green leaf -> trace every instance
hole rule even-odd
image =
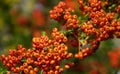
[[[44,31],[42,31],[42,35],[46,35],[46,32]]]
[[[43,74],[43,70],[42,71],[41,69],[40,74]]]
[[[54,49],[54,45],[51,45],[51,48]]]
[[[26,58],[24,58],[20,61],[23,62],[27,61],[26,60]]]

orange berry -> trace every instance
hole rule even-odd
[[[28,74],[29,70],[26,68],[25,67],[24,72],[26,74]]]
[[[38,72],[39,70],[36,66],[34,69],[34,72]]]
[[[51,59],[50,64],[54,64],[55,62],[55,60],[52,60]]]
[[[28,70],[32,70],[32,66],[28,66]]]
[[[77,54],[75,54],[75,58],[79,58],[79,55]]]
[[[68,65],[63,66],[67,69],[69,69],[71,67]]]
[[[30,70],[30,74],[34,74],[35,72],[32,70]]]
[[[61,67],[59,66],[55,66],[55,69],[59,69]]]

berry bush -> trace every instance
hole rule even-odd
[[[118,0],[66,0],[60,1],[56,0],[55,2],[51,0],[52,1],[42,0],[35,0],[37,1],[31,0],[31,2],[30,0],[31,6],[33,2],[36,6],[35,8],[31,7],[33,6],[23,7],[20,5],[17,6],[17,4],[27,4],[27,2],[21,1],[15,2],[13,0],[12,4],[7,3],[7,0],[3,1],[0,1],[1,5],[1,15],[4,11],[10,11],[9,13],[5,12],[3,16],[1,17],[4,19],[0,19],[0,23],[5,24],[10,24],[8,30],[6,29],[8,28],[2,29],[2,28],[7,26],[3,24],[1,29],[0,27],[1,33],[7,35],[3,32],[7,31],[5,30],[10,31],[10,35],[7,41],[6,38],[1,36],[2,38],[6,40],[7,45],[4,44],[5,41],[1,42],[1,46],[5,46],[8,47],[13,45],[11,44],[16,44],[15,47],[18,43],[19,44],[17,48],[9,49],[8,48],[8,53],[1,53],[1,55],[0,59],[1,65],[0,70],[1,70],[0,74],[72,74],[70,73],[77,74],[81,74],[79,73],[86,74],[119,74],[119,59],[120,55],[119,48],[114,48],[114,50],[109,50],[115,46],[115,39],[119,39],[120,37],[120,1]],[[1,23],[5,21],[8,23]],[[42,4],[44,6],[39,6]],[[6,6],[6,10],[4,9]],[[18,41],[17,43],[14,41]],[[9,18],[4,18],[7,17]]]

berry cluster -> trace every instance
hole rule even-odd
[[[43,71],[44,74],[60,74],[63,72],[64,68],[68,69],[75,64],[72,62],[68,62],[63,66],[65,67],[61,67],[61,61],[67,59],[72,58],[73,54],[68,52],[68,47],[66,43],[68,40],[68,38],[71,39],[71,43],[73,46],[78,48],[78,52],[73,56],[76,58],[83,59],[83,58],[92,54],[98,48],[101,41],[104,41],[108,39],[113,38],[115,37],[120,38],[120,22],[117,20],[118,16],[116,19],[116,13],[117,13],[119,17],[120,9],[120,5],[116,6],[117,9],[114,11],[110,11],[112,12],[105,11],[105,4],[106,6],[107,4],[109,9],[109,4],[108,4],[107,0],[104,1],[100,0],[87,0],[86,4],[83,0],[78,0],[78,2],[80,6],[79,8],[81,12],[79,13],[83,14],[79,17],[75,14],[74,15],[74,10],[71,8],[67,6],[65,2],[59,2],[58,5],[53,8],[53,10],[50,10],[50,18],[51,18],[58,21],[63,26],[61,32],[56,28],[53,29],[51,35],[51,40],[47,35],[43,35],[39,37],[33,37],[32,41],[33,43],[32,45],[33,49],[29,49],[27,50],[20,45],[21,46],[18,46],[17,50],[9,50],[9,52],[8,56],[2,55],[1,57],[3,64],[9,68],[9,70],[10,70],[15,73],[19,73],[21,72],[27,74],[36,74],[40,71]],[[109,53],[110,57],[112,58],[113,56],[117,58],[113,59],[115,62],[118,57],[112,53]],[[112,63],[116,68],[118,62],[117,60],[117,63],[113,63],[113,60]],[[27,23],[23,20],[22,22],[25,23]]]
[[[94,47],[92,49],[96,50],[96,49],[99,45],[99,44],[101,41],[109,39],[114,37],[115,34],[117,38],[118,37],[119,37],[120,26],[120,22],[119,22],[114,18],[115,14],[116,13],[112,12],[106,13],[103,8],[102,3],[102,1],[100,0],[88,0],[88,6],[83,7],[86,8],[87,8],[88,13],[90,17],[88,18],[91,20],[89,20],[85,23],[80,26],[80,30],[81,30],[86,33],[87,36],[92,37],[86,41],[89,43],[92,43],[92,47]],[[78,3],[82,3],[81,1]]]
[[[88,2],[86,3],[82,0],[78,0],[78,2],[80,6],[79,8],[82,14],[85,15],[89,16],[87,20],[85,18],[85,23],[83,19],[83,22],[78,22],[81,20],[78,20],[78,16],[74,14],[73,15],[70,13],[74,11],[69,8],[68,8],[64,2],[60,2],[57,6],[55,6],[53,10],[50,11],[50,16],[51,18],[56,20],[60,22],[62,20],[64,20],[65,22],[62,21],[62,24],[65,25],[65,26],[68,31],[68,29],[70,30],[75,29],[72,32],[71,36],[77,40],[79,40],[75,42],[78,42],[78,53],[76,54],[75,55],[76,58],[82,58],[91,54],[99,47],[100,42],[114,37],[114,35],[119,38],[120,36],[120,32],[119,34],[120,28],[120,22],[116,19],[115,18],[115,12],[109,12],[105,11],[105,10],[104,6],[109,4],[107,3],[109,2],[105,1],[104,0],[104,4],[102,4],[103,1],[101,0],[88,0]],[[86,34],[86,37],[81,37],[81,34],[84,33]],[[57,15],[60,14],[59,17],[53,17],[53,15]],[[117,12],[119,12],[119,6],[118,4]],[[64,11],[58,12],[60,8]],[[85,42],[83,44],[81,41],[81,40]],[[88,39],[87,40],[84,38],[88,37]],[[82,48],[86,46],[87,46],[86,48]],[[74,36],[75,35],[77,36]]]
[[[63,72],[63,68],[60,67],[60,64],[62,60],[67,59],[72,57],[72,53],[68,53],[68,48],[65,44],[66,40],[67,42],[67,37],[63,36],[65,35],[61,33],[56,29],[58,28],[54,28],[53,31],[52,35],[53,39],[54,40],[51,40],[46,36],[43,35],[43,36],[35,38],[33,38],[33,46],[34,50],[30,49],[27,50],[20,45],[17,50],[9,50],[9,52],[8,56],[2,55],[1,57],[4,65],[8,67],[9,69],[15,73],[25,72],[23,73],[27,74],[29,73],[32,74],[36,74],[39,72],[37,71],[43,70],[44,74],[61,74]],[[64,68],[68,69],[75,64],[71,62],[69,62],[65,64]]]
[[[88,7],[84,6],[84,4],[83,0],[78,0],[78,2],[80,6],[79,8],[83,16],[84,15],[85,15],[87,9],[86,8]]]
[[[61,21],[63,18],[65,21],[66,22],[62,25],[66,25],[65,26],[67,29],[76,28],[78,27],[79,21],[77,15],[71,15],[71,12],[74,12],[74,10],[66,6],[67,5],[63,2],[59,2],[59,4],[58,5],[54,7],[54,9],[50,11],[50,18],[54,19],[58,21]]]
[[[59,32],[57,28],[54,28],[52,34],[53,40],[54,44],[53,42],[54,46],[58,46],[60,43],[64,43],[67,42],[67,38],[64,34]]]
[[[60,21],[58,20],[61,20],[61,15],[62,17],[64,10],[65,12],[66,6],[67,5],[63,2],[58,2],[60,3],[56,6],[54,6],[53,10],[50,10],[49,14],[50,12],[50,18]]]
[[[86,48],[80,51],[76,54],[75,53],[75,58],[83,59],[85,57],[91,54],[90,49],[88,48]]]
[[[66,20],[65,26],[69,29],[74,28],[74,29],[78,27],[79,22],[78,17],[77,15],[71,15],[71,13],[70,12],[66,10],[64,17],[64,20]]]
[[[50,41],[49,38],[46,36],[41,36],[40,38],[38,37],[33,37],[32,42],[34,43],[32,45],[35,49],[40,51],[41,52],[42,51],[44,47],[49,48],[50,48],[50,46],[52,43],[51,39]]]

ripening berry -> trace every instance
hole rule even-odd
[[[50,64],[54,64],[55,62],[55,60],[52,60],[51,59]]]
[[[33,71],[37,73],[39,70],[36,66],[33,70]]]
[[[24,70],[24,73],[26,74],[30,71],[26,68]]]
[[[28,70],[32,70],[34,68],[32,66],[28,66]]]
[[[55,69],[59,69],[61,67],[59,66],[55,66]]]
[[[63,66],[67,69],[69,69],[71,67],[68,65]]]
[[[32,70],[30,70],[30,74],[34,74],[36,73]]]

